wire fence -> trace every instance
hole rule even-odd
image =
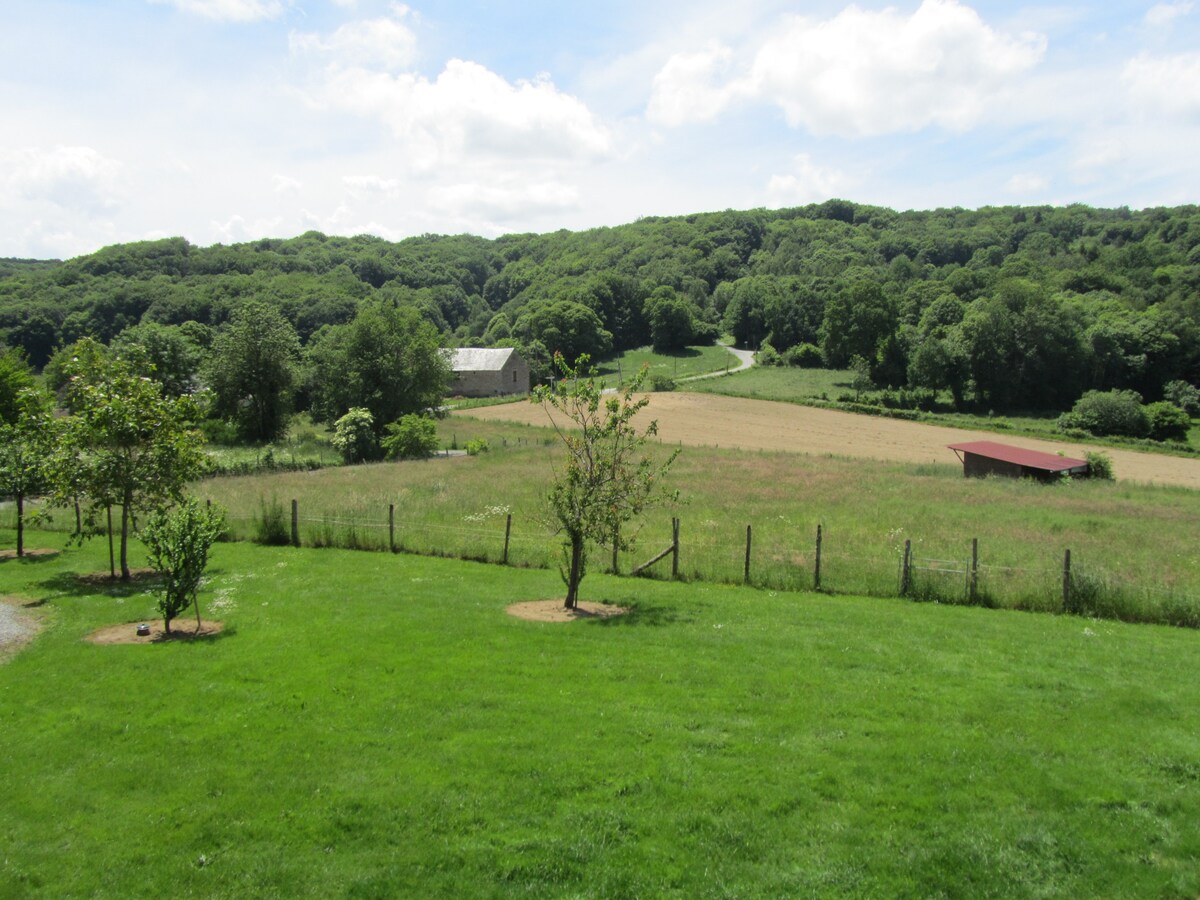
[[[671,532],[643,531],[634,552],[601,547],[591,555],[591,570],[627,575],[657,555],[663,557],[639,573],[650,578],[746,584],[762,588],[883,597],[903,597],[919,601],[1072,614],[1200,628],[1200,573],[1168,573],[1169,580],[1156,582],[1142,573],[1107,568],[1096,560],[1073,560],[1067,548],[1015,565],[991,561],[976,540],[961,548],[964,553],[915,551],[912,539],[887,550],[859,552],[818,524],[811,534],[706,521],[691,527],[674,519]],[[227,539],[273,544],[421,554],[529,568],[557,568],[562,562],[561,538],[549,524],[496,505],[448,522],[399,515],[394,505],[366,514],[361,508],[318,511],[273,500],[263,501],[257,514],[227,515]],[[35,523],[34,527],[71,531],[75,518],[72,512]],[[0,525],[15,526],[15,510],[0,506]]]

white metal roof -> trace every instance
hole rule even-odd
[[[460,348],[452,350],[451,363],[452,370],[456,372],[471,371],[501,371],[516,348]]]

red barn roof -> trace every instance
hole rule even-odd
[[[1087,461],[1003,444],[991,441],[977,441],[948,445],[948,448],[958,452],[973,454],[1029,468],[1050,472],[1060,472],[1087,466]]]

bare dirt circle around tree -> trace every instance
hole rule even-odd
[[[0,560],[9,560],[21,558],[42,558],[55,556],[61,552],[58,549],[50,548],[26,548],[24,551],[24,557],[18,557],[16,549],[9,548],[9,549],[0,550]]]
[[[622,615],[628,612],[626,608],[587,601],[579,601],[575,609],[565,609],[563,599],[549,599],[545,600],[529,601],[512,604],[505,609],[509,615],[525,620],[549,623],[562,623],[581,620],[604,619]]]
[[[154,620],[143,622],[130,622],[105,627],[91,633],[85,639],[88,643],[99,645],[150,644],[170,641],[203,640],[220,634],[224,629],[224,623],[219,621],[201,620],[199,628],[195,619],[178,619],[172,622],[171,634],[166,634],[162,620]],[[149,625],[149,635],[139,636],[137,632],[139,624]]]

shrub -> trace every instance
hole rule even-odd
[[[195,498],[189,498],[172,511],[153,513],[142,533],[152,566],[163,575],[162,595],[158,600],[158,608],[164,619],[164,629],[169,635],[172,620],[195,604],[198,627],[200,623],[200,611],[197,598],[212,545],[224,532],[224,514],[218,509],[201,505]]]
[[[763,341],[755,356],[756,363],[761,366],[779,366],[783,364],[783,359],[773,346],[768,341]]]
[[[782,354],[784,363],[789,366],[803,368],[821,368],[825,364],[819,347],[809,343],[801,343],[790,348]]]
[[[432,419],[419,414],[409,414],[386,426],[387,433],[381,443],[388,459],[416,459],[430,457],[437,449],[437,441],[436,426]]]
[[[1164,387],[1164,399],[1178,407],[1190,416],[1200,416],[1200,389],[1185,381],[1178,380],[1167,383]]]
[[[375,458],[378,454],[378,447],[374,431],[374,418],[368,409],[355,406],[335,422],[331,443],[342,455],[345,462],[351,464]]]
[[[1160,401],[1148,405],[1144,408],[1149,424],[1149,437],[1156,441],[1171,441],[1186,442],[1191,424],[1191,419],[1183,409],[1171,402]]]
[[[489,442],[485,439],[474,439],[466,441],[465,450],[468,456],[475,456],[482,452],[487,452],[490,448]]]
[[[1085,456],[1088,466],[1088,475],[1092,478],[1111,481],[1116,479],[1111,458],[1105,453],[1092,451],[1088,451]]]
[[[674,391],[677,386],[673,378],[669,376],[657,374],[650,377],[650,390],[654,392],[667,392]]]
[[[1149,431],[1149,421],[1138,394],[1129,390],[1115,390],[1104,392],[1092,390],[1085,393],[1075,404],[1071,412],[1059,417],[1057,426],[1060,430],[1081,429],[1097,436],[1114,435],[1133,437],[1145,437]]]

